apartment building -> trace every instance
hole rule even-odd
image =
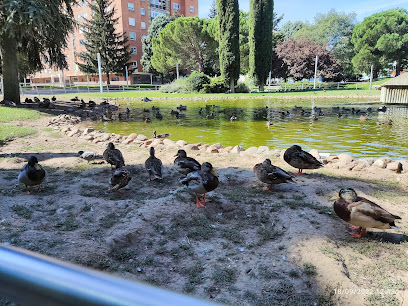
[[[149,26],[155,17],[162,14],[169,16],[177,15],[189,17],[194,16],[198,16],[198,0],[113,0],[111,6],[115,8],[116,14],[118,18],[117,31],[128,35],[131,54],[131,66],[134,72],[128,76],[129,84],[149,84],[156,79],[150,74],[144,73],[140,61],[142,54],[142,44],[141,39],[147,35]],[[68,47],[65,53],[68,65],[68,68],[62,71],[54,68],[46,68],[31,76],[31,82],[36,83],[45,83],[58,85],[67,84],[73,85],[94,84],[99,83],[99,77],[95,75],[88,76],[81,72],[76,62],[79,61],[78,54],[83,51],[86,51],[84,44],[84,19],[88,19],[92,18],[92,13],[87,0],[81,0],[73,7],[74,15],[79,25],[74,32],[69,35],[68,42]],[[111,75],[110,79],[111,83],[120,85],[126,84],[126,80],[125,76],[117,75]],[[106,82],[106,76],[103,76],[103,81]]]

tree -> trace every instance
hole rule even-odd
[[[239,34],[239,15],[238,0],[217,0],[217,6],[220,38],[219,41],[219,57],[221,74],[222,76],[230,87],[230,92],[234,93],[235,84],[239,77],[240,69],[240,57]]]
[[[332,52],[312,41],[302,38],[297,40],[291,39],[284,41],[276,46],[277,55],[288,67],[290,76],[291,76],[296,80],[308,79],[314,77],[315,57],[318,56],[318,76],[322,77],[325,80],[333,80],[337,79],[340,73],[340,65],[334,57]]]
[[[262,91],[271,67],[273,42],[272,36],[273,26],[273,0],[250,0],[249,25],[249,38],[250,54],[249,58],[250,74],[254,79],[255,83],[259,86],[259,91]]]
[[[342,69],[342,79],[352,79],[356,77],[351,60],[355,54],[353,45],[351,42],[352,31],[356,23],[356,14],[352,13],[348,14],[343,12],[337,12],[333,9],[326,14],[317,14],[313,24],[305,24],[294,36],[296,39],[301,38],[305,38],[311,41],[315,41],[321,45],[328,48],[328,50],[332,50],[335,57],[341,65]]]
[[[408,51],[408,11],[404,9],[393,9],[371,15],[363,20],[363,22],[355,26],[352,35],[352,40],[356,53],[357,53],[353,59],[353,64],[359,71],[366,72],[370,72],[370,67],[373,63],[377,71],[395,61],[396,63],[396,75],[399,75],[402,68],[407,65]]]
[[[212,0],[214,1],[211,3],[210,11],[208,17],[210,19],[214,19],[218,14],[217,9],[217,5],[216,0]]]
[[[291,21],[287,21],[280,29],[280,33],[283,35],[284,39],[285,40],[293,38],[300,29],[305,25],[304,23],[300,21],[295,21],[293,24]]]
[[[82,62],[77,63],[82,72],[92,74],[96,74],[98,71],[97,53],[100,53],[101,59],[101,64],[102,72],[107,76],[107,84],[110,84],[110,74],[125,74],[126,67],[131,58],[131,54],[129,50],[128,39],[125,33],[117,33],[115,27],[118,22],[119,18],[114,18],[115,13],[115,9],[112,5],[113,0],[97,0],[89,3],[93,13],[92,19],[85,21],[84,26],[85,29],[84,34],[85,39],[84,44],[87,52],[82,52],[78,55]]]
[[[162,30],[157,38],[153,38],[153,55],[151,59],[152,65],[159,73],[167,74],[175,70],[177,62],[181,69],[197,70],[211,75],[218,63],[218,55],[216,51],[217,46],[217,42],[212,36],[209,30],[209,25],[210,21],[196,17],[179,17],[179,18],[167,24],[165,28]]]
[[[33,67],[42,68],[42,60],[48,65],[52,65],[58,68],[63,68],[67,65],[63,52],[66,42],[67,35],[73,30],[74,22],[71,6],[74,2],[73,0],[41,0],[35,1],[13,0],[2,0],[0,6],[0,46],[2,57],[2,62],[4,89],[4,99],[13,101],[17,104],[20,104],[20,98],[18,72],[18,63],[17,56],[18,52],[26,54]]]
[[[240,36],[240,69],[242,74],[248,74],[249,72],[249,55],[250,51],[249,44],[249,26],[248,17],[249,17],[248,13],[244,12],[245,11],[240,10],[239,26]]]
[[[151,58],[153,55],[153,49],[152,44],[153,38],[157,38],[160,32],[171,20],[165,15],[159,15],[154,18],[148,30],[148,35],[142,39],[142,51],[143,53],[141,59],[141,63],[143,67],[143,71],[149,73],[156,74],[158,73],[153,67],[151,63]]]

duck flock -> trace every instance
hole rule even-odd
[[[390,213],[376,204],[358,195],[352,188],[342,188],[335,198],[333,206],[335,213],[342,219],[350,224],[350,235],[355,238],[359,238],[366,232],[366,228],[376,228],[383,229],[398,228],[394,221],[401,218]],[[220,184],[219,178],[211,163],[207,162],[201,164],[192,157],[188,157],[185,150],[179,149],[174,162],[174,167],[182,176],[179,180],[180,184],[187,186],[195,194],[197,207],[205,207],[206,193],[215,190]],[[111,167],[112,172],[109,182],[109,191],[124,193],[122,189],[128,184],[132,177],[130,171],[126,169],[125,161],[122,152],[115,147],[113,143],[109,143],[102,156],[94,152],[79,151],[78,156],[89,162],[103,158]],[[270,190],[272,185],[294,182],[294,176],[290,173],[272,164],[269,158],[254,166],[253,171],[257,179],[266,184],[265,190]],[[302,175],[303,169],[318,169],[324,165],[310,154],[306,152],[298,145],[293,145],[284,152],[284,160],[299,171],[294,175]],[[31,156],[20,172],[18,179],[26,188],[26,194],[30,193],[28,186],[38,186],[38,191],[41,191],[41,184],[47,175],[45,170],[39,163],[36,156]],[[149,181],[163,179],[161,160],[155,156],[155,148],[150,147],[150,155],[145,162],[145,168],[149,176]],[[201,200],[198,195],[202,195]]]

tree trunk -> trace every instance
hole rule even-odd
[[[5,100],[12,101],[17,104],[20,104],[20,95],[18,74],[17,53],[17,48],[16,39],[8,36],[4,34],[1,40],[2,42],[1,46],[3,75],[3,85],[4,91],[3,96]]]
[[[401,72],[401,66],[400,61],[396,61],[396,76],[399,76]]]
[[[231,77],[230,84],[230,93],[235,93],[234,79],[232,78]]]
[[[259,92],[263,92],[264,90],[264,85],[265,84],[261,83],[260,82],[258,90]]]
[[[109,73],[106,73],[107,79],[107,85],[110,85]]]

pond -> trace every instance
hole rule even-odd
[[[299,144],[306,150],[314,149],[333,154],[348,153],[356,157],[374,157],[387,156],[398,159],[406,159],[408,155],[408,107],[399,105],[388,106],[385,112],[376,111],[382,105],[346,100],[296,100],[239,99],[235,100],[207,100],[196,101],[178,100],[160,100],[148,102],[136,101],[122,101],[119,112],[126,113],[126,106],[130,109],[127,117],[119,120],[92,123],[94,128],[127,136],[132,133],[143,134],[150,138],[155,129],[158,134],[171,133],[170,139],[176,141],[181,139],[191,143],[220,143],[226,146],[241,145],[246,148],[253,146],[268,146],[272,149],[284,149],[294,144]],[[180,104],[188,106],[186,111],[178,111],[186,116],[180,119],[170,113]],[[164,116],[162,120],[156,119],[157,111]],[[380,125],[390,119],[393,125]],[[147,116],[152,122],[147,124],[144,120]],[[363,114],[368,120],[359,120]],[[230,120],[232,116],[238,117],[235,121]],[[152,106],[161,110],[152,110]],[[293,110],[297,106],[297,111]],[[366,109],[371,108],[371,112]]]

